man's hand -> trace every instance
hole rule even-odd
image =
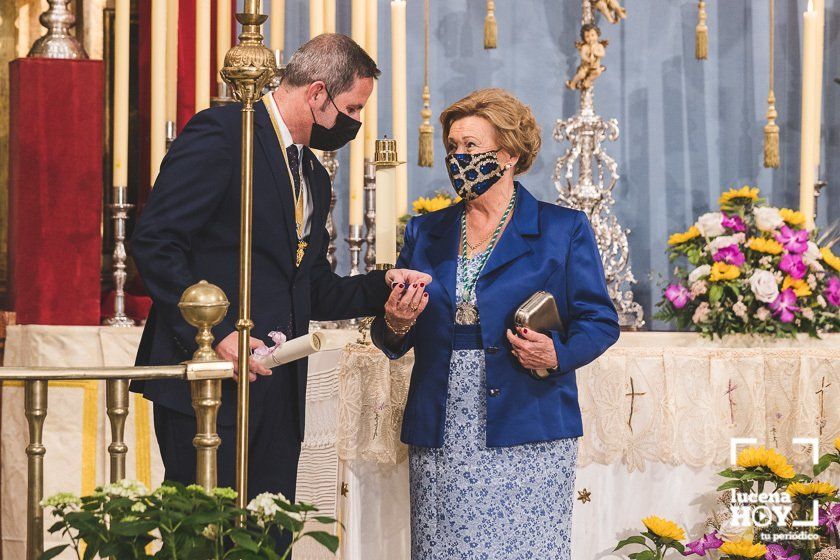
[[[385,279],[386,283],[392,288],[397,284],[402,284],[406,286],[418,285],[422,283],[424,286],[430,284],[432,281],[432,277],[428,274],[408,269],[391,269],[386,272]]]
[[[219,359],[233,362],[234,366],[234,379],[238,380],[238,343],[239,333],[235,330],[217,344],[215,349]],[[267,376],[272,374],[271,370],[260,365],[255,361],[253,357],[249,357],[249,371],[248,373],[249,381],[254,382],[257,378],[257,374]],[[263,341],[251,336],[249,345],[251,350],[266,346]]]

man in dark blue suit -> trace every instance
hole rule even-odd
[[[335,320],[379,314],[394,285],[430,283],[428,275],[398,269],[345,278],[332,274],[326,255],[329,238],[325,226],[329,209],[330,187],[328,174],[309,148],[335,150],[353,138],[360,127],[359,116],[380,72],[372,59],[354,42],[344,35],[324,34],[306,43],[290,58],[280,87],[255,105],[252,318],[254,325],[251,348],[261,347],[270,331],[282,331],[289,339],[307,333],[310,320]],[[240,170],[241,106],[237,104],[204,110],[193,117],[165,156],[154,188],[131,240],[131,251],[153,303],[137,355],[136,365],[174,364],[191,358],[196,331],[181,318],[177,304],[184,289],[203,278],[223,288],[231,303],[227,316],[213,331],[218,357],[236,362],[240,220]],[[248,373],[237,378],[251,381],[248,493],[279,492],[294,501],[297,466],[304,427],[307,362],[302,360],[269,371],[252,361]],[[154,402],[155,428],[167,479],[190,483],[195,479],[195,452],[192,442],[196,427],[187,384],[179,381],[133,382],[132,389]],[[218,458],[219,486],[235,486],[235,381],[225,381],[217,428],[222,440]]]

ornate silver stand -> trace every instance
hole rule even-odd
[[[75,16],[68,8],[69,0],[49,0],[49,9],[39,16],[40,23],[47,28],[47,33],[35,41],[28,54],[29,57],[39,57],[61,59],[87,59],[88,57],[84,49],[75,36],[70,33],[70,28],[75,24]]]
[[[327,259],[330,264],[331,270],[335,272],[337,264],[335,254],[336,246],[335,242],[337,235],[334,218],[334,211],[337,199],[334,185],[336,176],[339,166],[335,151],[324,151],[322,157],[322,163],[328,173],[330,179],[331,193],[329,212],[327,218],[326,226],[329,236],[329,243],[327,251]]]
[[[350,257],[350,276],[354,276],[361,273],[359,266],[360,264],[362,246],[365,240],[362,236],[362,225],[349,225],[349,234],[346,240],[349,245]]]
[[[109,205],[114,222],[115,247],[112,259],[114,270],[113,274],[115,287],[114,310],[113,316],[105,320],[104,324],[108,326],[127,327],[133,327],[136,323],[125,314],[125,285],[127,276],[126,269],[127,256],[125,246],[126,225],[128,218],[128,211],[134,206],[127,202],[128,191],[127,186],[120,185],[114,187],[115,202]]]
[[[367,247],[364,259],[366,272],[370,272],[375,268],[376,260],[376,252],[375,250],[376,242],[376,167],[374,161],[367,159],[365,161],[365,173],[364,192],[365,210],[364,219],[367,230],[365,240]]]
[[[171,146],[175,139],[177,135],[176,130],[176,123],[172,121],[166,121],[166,135],[165,148],[167,152]]]
[[[634,301],[631,286],[636,282],[629,263],[628,229],[622,228],[611,209],[615,202],[612,196],[612,190],[619,178],[616,161],[603,150],[602,143],[607,140],[614,141],[619,137],[619,127],[616,119],[605,120],[594,112],[594,87],[581,89],[581,102],[579,112],[567,120],[558,119],[552,136],[559,142],[568,141],[571,145],[557,161],[553,178],[559,194],[558,204],[584,211],[589,218],[596,237],[602,260],[609,292],[618,313],[620,325],[624,328],[639,329],[645,324],[641,305]],[[591,0],[582,0],[582,25],[594,22]]]

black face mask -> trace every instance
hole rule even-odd
[[[337,150],[355,138],[362,124],[361,121],[358,121],[338,109],[328,91],[328,98],[336,109],[338,113],[335,123],[331,128],[327,128],[317,123],[314,112],[310,106],[313,118],[313,123],[311,129],[309,146],[315,149],[327,151],[333,151]]]

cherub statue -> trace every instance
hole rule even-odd
[[[616,23],[626,18],[626,10],[620,5],[619,0],[595,0],[594,5],[595,9],[602,13],[607,20],[611,23]]]
[[[590,87],[596,78],[602,74],[606,68],[600,64],[605,54],[605,48],[608,44],[607,40],[600,40],[600,30],[595,24],[585,24],[581,29],[581,37],[582,41],[576,42],[576,46],[580,53],[581,61],[573,78],[565,83],[568,89],[585,89]]]

